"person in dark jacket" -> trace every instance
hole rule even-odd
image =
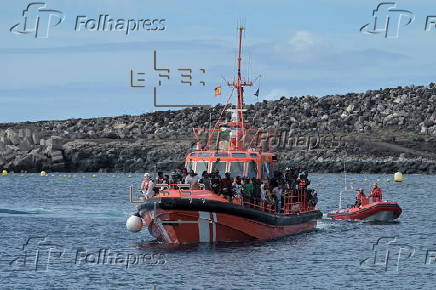
[[[224,177],[221,181],[220,188],[221,186],[221,193],[230,201],[232,200],[233,194],[232,185],[233,181],[231,177],[229,172],[228,172],[226,173],[225,174],[225,179]]]
[[[215,172],[211,173],[211,185],[212,191],[216,194],[220,194],[221,192],[221,178],[218,171],[213,171]]]

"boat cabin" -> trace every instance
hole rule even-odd
[[[274,153],[266,152],[242,151],[193,151],[186,156],[185,166],[188,171],[192,170],[200,176],[205,170],[209,173],[217,170],[222,178],[223,178],[226,172],[229,172],[232,178],[239,176],[244,177],[260,179],[264,180],[273,178],[274,171],[277,170],[277,157]]]

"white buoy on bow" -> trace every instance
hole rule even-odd
[[[139,214],[136,214],[129,217],[126,222],[126,227],[128,231],[133,232],[138,232],[142,229],[143,225],[143,222]]]

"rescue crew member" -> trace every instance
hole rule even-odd
[[[372,202],[381,202],[382,200],[382,190],[379,188],[377,183],[375,183],[373,188],[372,189],[370,193],[369,198],[372,198]]]
[[[301,190],[303,189],[307,189],[307,186],[310,185],[310,180],[308,179],[308,175],[307,171],[304,172],[299,174],[299,175],[297,179],[298,188]]]
[[[355,202],[354,207],[359,207],[364,204],[366,200],[366,196],[362,188],[358,190],[358,192],[355,197],[356,201]]]
[[[152,178],[149,173],[145,173],[144,176],[144,178],[141,184],[141,190],[145,196],[145,199],[152,198],[150,197],[154,196],[154,189],[155,183],[154,183]]]

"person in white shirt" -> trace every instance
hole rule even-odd
[[[191,185],[191,188],[193,185],[197,185],[199,183],[199,179],[197,175],[192,170],[188,173],[190,174],[186,176],[185,180],[185,184],[187,184]]]
[[[260,189],[261,190],[260,195],[261,193],[261,201],[264,202],[266,201],[266,197],[267,193],[266,190],[266,184],[262,182]]]
[[[144,176],[144,178],[141,184],[141,190],[145,196],[146,199],[150,198],[155,195],[153,194],[155,193],[154,190],[155,183],[154,183],[152,178],[149,173],[145,173]]]
[[[237,176],[235,181],[234,181],[232,185],[233,189],[233,193],[234,192],[236,197],[240,198],[242,197],[243,185],[240,176]]]

